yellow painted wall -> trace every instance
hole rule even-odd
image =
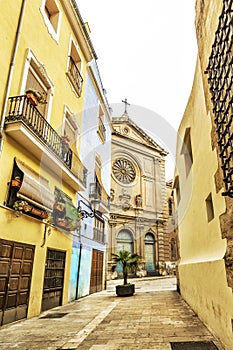
[[[226,211],[225,200],[220,191],[216,193],[214,176],[218,167],[216,151],[211,144],[211,119],[206,106],[202,78],[202,71],[198,57],[192,91],[178,132],[176,161],[177,173],[179,177],[181,198],[178,208],[178,215],[180,250],[179,279],[181,294],[188,303],[203,321],[221,340],[225,345],[227,350],[231,350],[233,346],[233,340],[231,319],[233,318],[233,305],[232,290],[227,286],[225,264],[223,259],[226,249],[226,240],[222,239],[219,220],[219,216]],[[184,156],[181,151],[186,128],[190,128],[193,162],[190,173],[186,176]],[[206,199],[211,192],[214,209],[214,218],[209,223],[207,219]]]
[[[72,238],[71,234],[63,233],[54,228],[51,228],[51,233],[46,235],[46,240],[43,247],[40,246],[44,244],[44,231],[45,225],[40,220],[34,219],[23,214],[19,217],[16,217],[15,212],[10,209],[0,208],[1,239],[20,242],[26,244],[30,244],[35,246],[33,270],[32,275],[29,304],[28,313],[28,318],[37,315],[41,312],[41,307],[44,278],[44,272],[46,260],[47,248],[66,251],[66,262],[62,303],[64,304],[68,302],[68,286],[70,270],[69,271],[72,249]]]
[[[23,86],[23,79],[26,60],[29,48],[33,53],[38,61],[43,65],[47,75],[54,86],[54,92],[51,109],[48,118],[50,124],[60,135],[64,114],[64,106],[67,105],[76,116],[77,123],[81,126],[83,105],[83,93],[79,99],[72,89],[66,75],[70,41],[71,36],[79,48],[79,54],[83,62],[82,68],[83,90],[85,90],[85,83],[87,59],[79,46],[78,40],[83,45],[83,38],[79,39],[75,38],[74,27],[70,24],[63,6],[63,1],[56,1],[62,14],[60,33],[58,42],[53,39],[49,33],[40,11],[41,0],[26,1],[19,42],[10,89],[10,96],[16,96],[24,93]],[[14,211],[4,206],[7,196],[8,189],[7,184],[10,180],[13,167],[13,158],[17,157],[29,166],[49,180],[51,192],[57,186],[70,196],[75,204],[76,196],[75,190],[61,180],[61,176],[53,174],[50,169],[42,170],[39,162],[28,149],[22,147],[8,135],[4,134],[3,150],[0,157],[0,181],[2,185],[0,193],[0,221],[1,229],[0,238],[35,245],[35,252],[28,313],[28,317],[40,314],[41,308],[42,294],[47,248],[66,251],[66,263],[63,294],[63,304],[68,302],[68,291],[70,271],[70,265],[72,250],[72,235],[62,232],[55,228],[51,228],[51,234],[47,235],[45,244],[42,248],[45,226],[41,220],[34,219],[24,214],[16,218]],[[0,26],[1,30],[1,45],[4,56],[0,68],[0,102],[2,107],[8,68],[10,64],[10,57],[17,25],[21,1],[13,1],[1,0]]]
[[[5,28],[2,30],[2,34],[0,38],[1,49],[2,51],[2,56],[0,68],[0,74],[1,78],[0,83],[1,88],[0,91],[0,104],[2,109],[2,105],[4,94],[4,87],[6,83],[9,64],[11,55],[11,51],[16,30],[16,25],[18,18],[20,10],[20,1],[14,2],[16,3],[5,1],[1,1],[1,9],[0,18],[1,28]],[[11,20],[9,22],[9,15]]]
[[[83,94],[78,98],[72,89],[66,75],[67,64],[69,52],[70,38],[72,37],[78,48],[82,63],[83,90],[85,89],[86,67],[87,61],[79,46],[79,42],[75,35],[74,31],[65,15],[63,6],[58,0],[57,3],[62,13],[61,26],[60,30],[59,41],[54,40],[49,33],[40,10],[42,0],[35,0],[31,2],[26,1],[18,49],[15,62],[14,73],[10,91],[10,96],[15,96],[23,93],[21,83],[22,85],[23,75],[28,49],[31,49],[38,60],[44,67],[47,74],[54,86],[54,92],[52,110],[49,116],[52,127],[60,133],[60,129],[62,124],[64,113],[64,105],[66,104],[77,117],[77,122],[81,125],[81,121],[83,106]],[[16,30],[21,1],[18,1],[18,7],[9,4],[8,0],[1,0],[1,7],[4,8],[1,15],[5,20],[1,22],[1,28],[4,28],[6,57],[8,59],[10,55],[9,48],[13,47],[13,41]],[[6,67],[2,66],[0,72],[6,73],[9,63],[9,59],[6,63]]]
[[[0,207],[0,221],[1,233],[0,238],[3,239],[15,241],[27,244],[31,244],[35,246],[35,250],[33,270],[32,276],[30,296],[28,313],[28,317],[40,314],[41,308],[42,294],[44,278],[44,271],[46,259],[47,248],[58,250],[66,251],[66,264],[64,280],[63,297],[63,303],[68,303],[68,293],[70,270],[70,265],[72,250],[72,233],[65,233],[55,228],[51,228],[51,234],[46,235],[46,240],[44,246],[41,247],[44,241],[44,234],[45,224],[40,220],[29,217],[24,214],[19,217],[16,217],[15,213],[12,209]],[[13,167],[13,158],[16,156],[37,172],[41,174],[40,164],[31,157],[30,158],[30,153],[17,147],[17,144],[11,140],[8,143],[6,138],[4,145],[4,150],[1,159],[1,164],[6,164],[2,167],[3,183],[2,190],[0,193],[0,203],[4,203],[7,197],[7,192],[8,190],[7,183],[10,179]],[[49,180],[50,190],[54,193],[54,187],[57,186],[70,196],[73,197],[73,202],[75,205],[75,192],[63,184],[63,185],[54,178],[53,174],[48,172],[42,171],[42,175]]]

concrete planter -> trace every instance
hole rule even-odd
[[[134,284],[130,284],[128,285],[117,285],[116,288],[116,292],[117,296],[122,296],[120,297],[128,296],[132,296],[134,294],[135,290],[135,286]]]

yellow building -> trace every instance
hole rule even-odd
[[[2,0],[0,18],[1,36],[2,60],[0,69],[1,77],[0,83],[1,121],[0,139],[1,143],[0,174],[1,187],[0,198],[0,279],[0,323],[5,324],[26,317],[32,317],[47,309],[67,302],[73,237],[79,224],[79,215],[76,207],[76,193],[86,189],[86,169],[80,160],[79,151],[79,135],[81,131],[87,63],[97,57],[84,24],[74,1],[42,0],[10,2],[6,0]]]
[[[176,170],[174,183],[176,202],[178,209],[179,239],[180,245],[179,284],[181,294],[207,326],[221,339],[227,350],[231,350],[233,346],[232,324],[233,316],[233,300],[232,295],[233,281],[232,264],[233,260],[232,253],[232,190],[232,66],[232,1],[222,0],[214,1],[208,0],[204,1],[196,0],[196,27],[198,47],[198,54],[192,91],[178,132],[176,160]]]

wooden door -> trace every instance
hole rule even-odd
[[[6,240],[0,240],[0,319],[1,325],[7,324],[27,317],[32,271],[34,255],[34,246]]]
[[[65,264],[66,252],[48,249],[46,262],[44,282],[43,292],[42,305],[42,311],[50,309],[54,307],[62,305],[62,296],[63,292],[64,276]]]
[[[103,259],[104,255],[102,251],[100,251],[93,249],[92,254],[92,266],[91,270],[90,289],[90,293],[94,293],[102,290],[103,288]]]

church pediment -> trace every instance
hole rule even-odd
[[[113,118],[112,124],[114,131],[114,133],[125,138],[126,139],[139,143],[152,148],[165,155],[169,153],[166,151],[160,146],[147,134],[135,123],[125,114],[122,117],[118,118]]]

